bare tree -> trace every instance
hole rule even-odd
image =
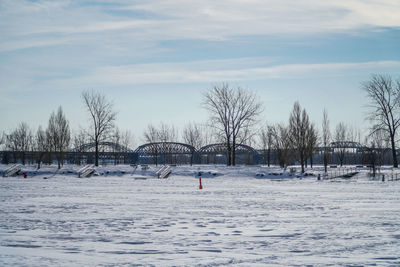
[[[243,144],[251,146],[253,146],[253,142],[254,143],[256,138],[257,132],[254,128],[253,130],[254,127],[244,127],[243,129],[237,137],[236,140],[236,144]]]
[[[123,131],[121,130],[117,127],[116,126],[111,136],[111,138],[112,142],[116,144],[118,146],[113,147],[114,165],[119,164],[122,160],[125,164],[127,161],[127,157],[128,149],[132,141],[132,136],[131,132],[127,130]]]
[[[347,141],[348,129],[346,125],[342,122],[341,122],[336,126],[335,130],[335,134],[334,138],[335,138],[336,145],[334,149],[340,163],[340,166],[343,166],[346,154],[346,149],[345,142]]]
[[[23,122],[21,122],[16,129],[6,136],[6,148],[11,149],[9,150],[13,151],[14,157],[14,162],[17,162],[17,154],[20,154],[20,158],[23,165],[25,165],[26,153],[28,150],[32,149],[33,145],[33,136],[32,132],[27,123]]]
[[[375,157],[373,163],[375,163],[378,165],[383,165],[384,163],[384,154],[387,147],[390,147],[390,141],[387,132],[385,131],[379,130],[381,131],[374,131],[366,138],[366,142],[365,142],[369,152],[373,152]]]
[[[259,141],[263,152],[264,162],[264,164],[267,164],[269,168],[270,167],[271,157],[271,150],[273,146],[274,136],[274,131],[273,126],[266,123],[259,131],[258,138],[259,136]]]
[[[210,116],[211,126],[215,128],[218,134],[224,137],[224,141],[227,147],[227,164],[228,166],[232,164],[232,134],[230,116],[232,111],[231,110],[230,103],[232,96],[233,90],[229,88],[228,84],[225,83],[220,86],[215,86],[204,94],[204,100],[203,104],[206,109],[210,112]]]
[[[201,127],[202,138],[201,138],[203,141],[201,145],[200,144],[200,148],[206,145],[217,143],[223,143],[225,142],[224,138],[220,134],[221,132],[216,131],[216,129],[210,125],[208,124],[202,124]],[[206,156],[205,160],[206,164],[210,164],[211,157],[210,153],[207,153]],[[203,158],[203,155],[200,155],[201,158]]]
[[[114,146],[113,148],[114,164],[115,165],[117,165],[122,151],[120,150],[121,144],[121,133],[118,127],[115,127],[115,128],[111,136],[112,140],[112,142],[116,144],[118,146]]]
[[[160,142],[158,130],[154,125],[150,124],[149,124],[145,130],[143,136],[144,134],[144,139],[146,143],[153,143]],[[157,145],[152,145],[150,148],[151,152],[153,155],[153,160],[155,165],[157,166],[158,164],[158,158],[159,154],[158,147]]]
[[[176,142],[178,134],[177,131],[173,125],[170,126],[162,122],[161,122],[159,127],[158,130],[158,135],[159,135],[158,139],[162,142],[161,147],[162,145],[162,151],[164,152],[162,157],[163,161],[164,164],[168,162],[172,163],[173,161],[172,147],[168,145],[167,146],[167,142]],[[175,158],[175,164],[176,162],[176,156]]]
[[[182,134],[183,140],[185,143],[190,145],[196,149],[200,149],[203,144],[203,139],[201,126],[195,123],[188,123],[184,128]],[[195,151],[193,150],[191,153],[190,165],[192,165],[194,160],[194,155]]]
[[[157,166],[158,162],[158,157],[162,155],[163,163],[168,162],[166,161],[172,162],[173,158],[172,151],[169,150],[170,146],[165,143],[170,142],[177,142],[177,131],[173,125],[170,126],[162,122],[161,122],[158,128],[152,125],[148,125],[147,129],[144,133],[145,140],[149,143],[162,143],[160,144],[155,144],[151,146],[152,153],[154,158],[154,162]],[[161,150],[162,154],[161,155],[159,149],[161,145]]]
[[[374,133],[366,137],[364,143],[365,143],[365,147],[367,151],[366,156],[366,160],[369,166],[372,170],[372,176],[375,177],[376,175],[376,169],[378,162],[379,158],[378,154],[377,143],[380,141],[376,138],[379,136],[374,134],[378,132],[374,132]]]
[[[322,130],[322,135],[323,155],[323,161],[325,173],[327,173],[327,167],[329,160],[330,152],[329,147],[328,147],[331,141],[331,134],[330,130],[329,123],[328,115],[326,110],[325,109],[323,113]]]
[[[357,144],[361,144],[361,133],[359,128],[354,125],[350,125],[352,126],[347,126],[347,141],[355,143],[353,148],[349,147],[346,151],[346,159],[347,159],[346,163],[349,164],[355,164],[360,161],[359,160],[359,155],[357,152]]]
[[[262,111],[262,104],[258,100],[257,96],[253,93],[249,91],[245,90],[241,88],[237,88],[232,95],[233,95],[233,99],[231,101],[231,109],[230,118],[232,130],[232,165],[236,165],[236,147],[237,141],[241,139],[243,143],[248,140],[252,137],[251,130],[252,126],[257,122],[258,117]]]
[[[4,144],[5,142],[5,134],[3,131],[0,136],[0,146]]]
[[[210,126],[209,124],[203,124],[201,125],[202,133],[203,138],[202,136],[203,141],[201,145],[201,147],[202,147],[209,144],[217,143],[221,141],[223,141],[223,139],[218,139],[218,136],[215,131],[215,128]]]
[[[209,123],[203,123],[205,124],[201,124],[202,134],[203,143],[201,145],[202,148],[203,146],[215,143],[220,143],[224,141],[224,139],[219,136],[218,135],[215,128],[210,125]]]
[[[176,128],[172,125],[168,125],[162,122],[161,122],[159,127],[158,130],[158,138],[160,141],[161,142],[176,142],[178,138],[178,134]]]
[[[318,145],[318,133],[316,128],[315,127],[314,123],[310,123],[306,133],[306,144],[307,156],[310,160],[310,165],[312,169],[313,167],[313,156],[316,149]]]
[[[87,139],[87,134],[85,130],[81,129],[80,130],[80,131],[74,135],[73,142],[73,146],[76,153],[76,156],[75,160],[76,164],[81,165],[82,163],[83,153],[85,152],[84,145],[87,144],[88,140]]]
[[[143,134],[144,135],[144,139],[146,143],[150,143],[159,142],[159,137],[157,128],[154,125],[150,124],[149,124],[145,130]]]
[[[58,109],[57,113],[52,113],[49,120],[47,129],[48,139],[51,145],[51,150],[55,152],[58,164],[58,168],[60,169],[63,162],[64,156],[64,151],[68,149],[70,142],[70,131],[69,124],[62,110],[61,105]]]
[[[374,131],[376,132],[372,133],[372,139],[373,139],[377,149],[378,160],[378,164],[383,165],[385,164],[385,155],[387,151],[390,151],[390,139],[386,131]]]
[[[273,137],[274,141],[273,142],[273,146],[276,152],[277,160],[280,167],[285,168],[289,165],[290,160],[292,152],[292,144],[289,127],[284,125],[285,124],[278,124],[273,126],[272,125]]]
[[[164,123],[160,123],[160,124],[159,128],[151,124],[148,125],[143,134],[145,143],[166,142],[176,142],[177,140],[177,135],[178,137],[177,131],[173,125],[170,126]]]
[[[124,163],[127,163],[127,155],[129,147],[133,144],[133,137],[132,133],[128,130],[124,130],[126,131],[122,131],[121,136],[121,144],[123,148]]]
[[[158,139],[162,142],[163,152],[163,157],[164,163],[168,162],[172,163],[173,161],[177,162],[177,155],[173,155],[172,147],[166,144],[168,142],[177,142],[178,136],[178,132],[176,128],[172,125],[168,125],[162,122],[161,122],[159,127],[158,130],[158,135],[159,135]]]
[[[292,112],[289,119],[289,127],[291,139],[293,144],[293,148],[297,151],[297,156],[301,166],[302,174],[305,170],[304,168],[307,157],[307,133],[310,124],[308,115],[304,108],[302,111],[299,103],[295,102]]]
[[[224,137],[227,148],[227,165],[236,165],[236,145],[240,136],[244,137],[246,132],[255,124],[258,116],[262,110],[262,106],[255,94],[239,87],[237,88],[230,88],[228,84],[223,84],[220,86],[215,86],[204,94],[204,99],[203,103],[205,108],[210,112],[210,119],[213,125]]]
[[[41,167],[41,163],[43,160],[44,156],[48,154],[50,151],[50,146],[51,146],[47,137],[49,137],[48,136],[45,130],[40,126],[39,126],[35,137],[36,149],[38,154],[37,157],[37,169],[40,169]]]
[[[190,145],[197,149],[199,149],[207,143],[206,139],[207,140],[210,135],[209,131],[207,131],[206,127],[202,126],[201,124],[193,123],[189,123],[187,124],[186,124],[183,130],[182,135],[183,140],[185,143]]]
[[[13,161],[11,162],[16,163],[17,161],[17,155],[19,148],[19,144],[17,134],[17,130],[14,130],[8,134],[6,134],[5,143],[6,149],[12,152],[13,156]]]
[[[395,140],[398,128],[400,125],[400,79],[394,82],[390,76],[380,75],[373,75],[369,81],[363,83],[362,87],[370,100],[370,106],[371,110],[367,118],[373,123],[372,131],[382,130],[387,132],[390,138],[393,161],[393,167],[398,168],[398,163],[396,151],[396,144]]]
[[[114,122],[116,118],[116,113],[113,109],[113,105],[112,102],[106,100],[105,96],[100,94],[93,91],[87,91],[82,93],[82,97],[86,108],[90,115],[91,123],[91,130],[90,137],[95,144],[95,165],[98,166],[99,154],[99,144],[105,140],[106,140],[108,135],[114,126]]]
[[[133,144],[134,146],[134,137],[131,132],[130,130],[123,130],[121,134],[121,143],[125,150],[128,150]]]
[[[0,151],[5,150],[6,136],[5,132],[2,132],[0,135]],[[3,158],[3,162],[7,162],[8,161],[8,157],[6,156],[7,157]]]

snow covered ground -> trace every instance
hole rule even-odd
[[[167,179],[154,179],[155,166],[145,171],[139,169],[134,172],[131,166],[102,167],[97,169],[97,175],[90,178],[77,178],[76,172],[80,167],[68,166],[57,172],[54,166],[45,166],[37,173],[33,166],[22,169],[28,173],[28,178],[16,177],[0,178],[0,265],[43,266],[142,265],[171,266],[193,265],[284,266],[324,265],[347,266],[363,265],[400,266],[400,181],[370,180],[365,169],[351,179],[338,179],[318,181],[315,175],[300,179],[276,168],[254,167],[194,166],[174,167],[172,175]],[[199,181],[193,175],[199,172],[203,173],[203,190],[199,190]],[[392,173],[388,167],[385,171],[387,179]],[[317,176],[322,168],[311,171]],[[0,165],[0,174],[8,166]]]

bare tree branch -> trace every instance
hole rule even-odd
[[[383,131],[387,132],[390,138],[392,151],[393,162],[393,166],[397,168],[398,167],[398,163],[396,151],[396,140],[397,130],[400,125],[400,80],[393,82],[391,76],[379,75],[373,75],[370,80],[362,84],[362,88],[366,93],[370,101],[370,106],[371,110],[367,118],[373,123],[372,132]]]
[[[211,124],[224,138],[227,148],[227,165],[236,165],[236,144],[241,141],[249,141],[252,136],[250,129],[257,122],[257,118],[262,110],[262,106],[255,94],[239,87],[237,88],[230,88],[228,84],[226,82],[220,86],[216,86],[204,93],[204,99],[203,104],[205,109],[209,111]]]
[[[91,128],[90,137],[95,144],[95,165],[98,166],[99,152],[99,143],[105,141],[114,126],[114,122],[116,118],[117,113],[113,110],[113,106],[112,102],[106,100],[105,96],[100,94],[93,91],[87,91],[82,93],[82,97],[86,108],[90,116],[92,126]]]

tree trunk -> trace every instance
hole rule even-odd
[[[231,166],[232,162],[232,152],[231,147],[229,141],[227,143],[227,166]]]
[[[265,149],[264,148],[263,159],[263,163],[264,165],[267,164],[267,154]]]
[[[38,164],[37,169],[39,170],[41,168],[42,154],[39,154],[38,160],[37,163]]]
[[[234,136],[232,146],[232,166],[235,166],[236,164],[236,139]]]
[[[397,154],[396,151],[395,145],[394,134],[391,134],[391,145],[392,149],[393,163],[393,167],[398,168]]]
[[[96,139],[95,144],[95,165],[96,167],[99,166],[99,143]]]
[[[304,165],[304,157],[302,153],[300,153],[300,158],[301,168],[301,172],[304,173],[305,172]]]
[[[58,168],[59,169],[61,169],[61,165],[63,158],[62,152],[60,150],[57,154]]]

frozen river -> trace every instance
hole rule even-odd
[[[400,182],[383,182],[363,180],[332,182],[325,181],[319,182],[314,179],[294,179],[282,181],[244,177],[222,177],[203,179],[204,190],[198,190],[198,180],[192,177],[173,176],[168,179],[135,180],[130,177],[96,177],[88,179],[80,179],[69,176],[56,176],[50,180],[37,177],[25,179],[13,177],[0,179],[0,265],[47,266],[133,265],[180,266],[207,265],[211,266],[226,265],[252,266],[299,265],[374,265],[400,266]]]

